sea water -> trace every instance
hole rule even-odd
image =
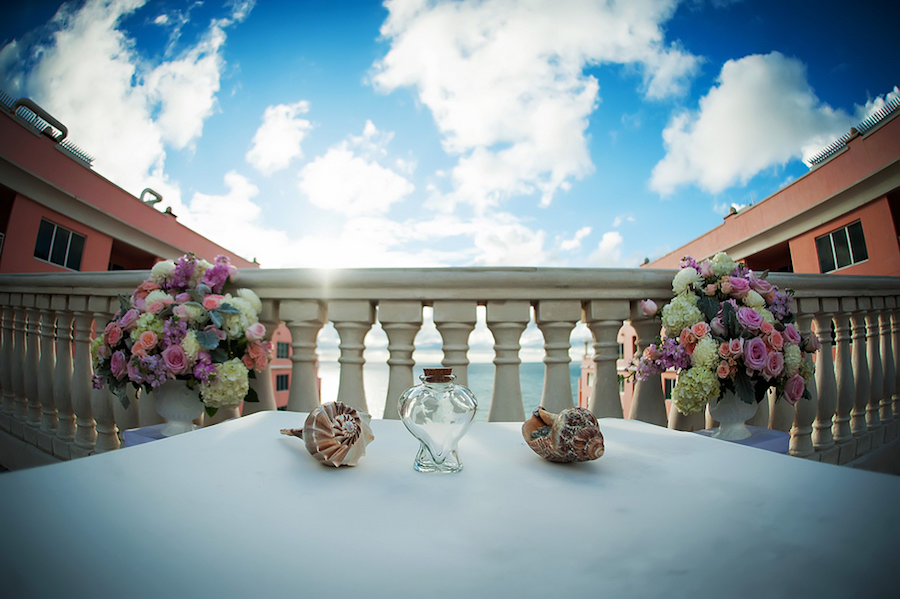
[[[373,418],[383,418],[389,377],[389,367],[386,363],[376,362],[367,362],[363,367],[365,392],[368,409]],[[491,400],[495,367],[493,363],[472,363],[467,366],[468,387],[476,397],[478,408],[475,418],[476,423],[487,421]],[[519,364],[519,376],[524,410],[526,417],[540,405],[543,388],[545,365],[541,362]],[[319,362],[319,375],[321,379],[321,399],[323,403],[333,401],[337,398],[340,365],[336,362]],[[570,366],[570,375],[573,398],[573,405],[577,405],[578,381],[580,377],[580,364],[573,362]],[[414,369],[414,384],[418,384],[423,369],[440,367],[439,364],[417,364]]]

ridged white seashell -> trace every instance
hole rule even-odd
[[[586,461],[597,459],[604,454],[604,442],[597,419],[589,410],[578,407],[568,408],[557,414],[549,413],[540,406],[522,426],[522,433],[528,445],[539,455],[550,461],[559,462]]]
[[[365,453],[365,446],[375,439],[370,427],[371,416],[365,412],[359,411],[341,402],[332,402],[317,407],[310,412],[302,429],[281,429],[282,434],[295,436],[304,439],[307,450],[318,460],[329,466],[354,466]]]

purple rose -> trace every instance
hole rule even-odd
[[[806,340],[802,348],[804,351],[812,353],[818,351],[820,348],[820,341],[818,337],[815,333],[811,333],[809,337]]]
[[[768,380],[777,377],[783,371],[784,363],[784,356],[781,352],[775,351],[768,354],[765,366],[763,369],[763,376]]]
[[[122,329],[127,330],[132,329],[141,313],[136,309],[130,309],[123,315],[119,321],[119,325]]]
[[[121,380],[128,374],[127,367],[127,361],[123,352],[121,351],[117,351],[112,354],[110,361],[110,371],[117,380]]]
[[[699,266],[699,271],[702,277],[706,279],[710,279],[715,277],[714,270],[709,260],[704,260]]]
[[[745,342],[743,356],[745,364],[748,368],[756,371],[760,371],[766,366],[768,355],[764,341],[760,337],[755,337]]]
[[[749,331],[754,332],[758,332],[763,321],[762,316],[757,312],[751,308],[747,307],[742,307],[737,310],[737,318],[740,325]]]
[[[751,273],[750,285],[753,290],[757,291],[760,295],[764,297],[771,292],[774,288],[774,286],[766,280],[757,278]]]
[[[658,307],[656,303],[652,300],[646,299],[648,300],[641,300],[639,305],[642,315],[652,318],[658,313]]]
[[[786,382],[784,389],[784,398],[793,406],[803,394],[805,390],[805,380],[801,375],[797,374]]]
[[[710,323],[710,327],[714,335],[718,337],[725,337],[727,332],[727,331],[723,322],[721,316],[717,316],[712,319]]]
[[[786,324],[783,332],[783,336],[787,342],[796,345],[800,345],[801,337],[799,332],[793,324]]]
[[[187,374],[190,370],[190,365],[187,357],[183,349],[180,345],[170,345],[161,354],[167,371],[175,375]]]
[[[747,295],[747,294],[750,289],[750,282],[741,277],[736,277],[732,276],[730,279],[731,289],[730,294],[738,298],[742,298]]]

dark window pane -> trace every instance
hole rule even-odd
[[[42,219],[40,226],[36,242],[34,253],[34,257],[43,260],[49,260],[50,255],[50,251],[55,225]]]
[[[276,375],[276,391],[284,391],[289,389],[289,375],[286,374],[282,375]]]
[[[825,273],[835,270],[835,265],[832,250],[830,234],[816,239],[816,244],[820,267],[820,272]]]
[[[66,267],[73,270],[80,270],[81,261],[85,242],[85,237],[74,233],[72,233],[68,255],[66,262]]]
[[[276,357],[280,359],[285,359],[289,357],[289,344],[285,342],[277,342],[277,350]]]
[[[848,237],[847,239],[846,229],[841,229],[831,234],[832,240],[834,247],[837,265],[838,268],[842,268],[848,266],[852,263],[851,258]]]
[[[50,262],[63,266],[64,266],[69,243],[70,232],[67,230],[60,227],[56,227],[56,231],[54,235],[53,245],[51,251]]]
[[[857,221],[847,227],[854,263],[864,261],[868,259],[868,256],[861,222]]]

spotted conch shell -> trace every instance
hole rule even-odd
[[[539,406],[522,426],[522,433],[528,445],[539,455],[550,461],[557,462],[590,461],[601,457],[604,452],[604,442],[596,417],[587,409],[578,407],[568,408],[557,414],[548,412]]]
[[[282,434],[295,436],[304,439],[307,450],[318,460],[327,465],[335,467],[346,466],[354,466],[365,453],[365,446],[375,439],[370,427],[371,415],[336,401],[319,406],[310,412],[302,429],[280,429]]]

